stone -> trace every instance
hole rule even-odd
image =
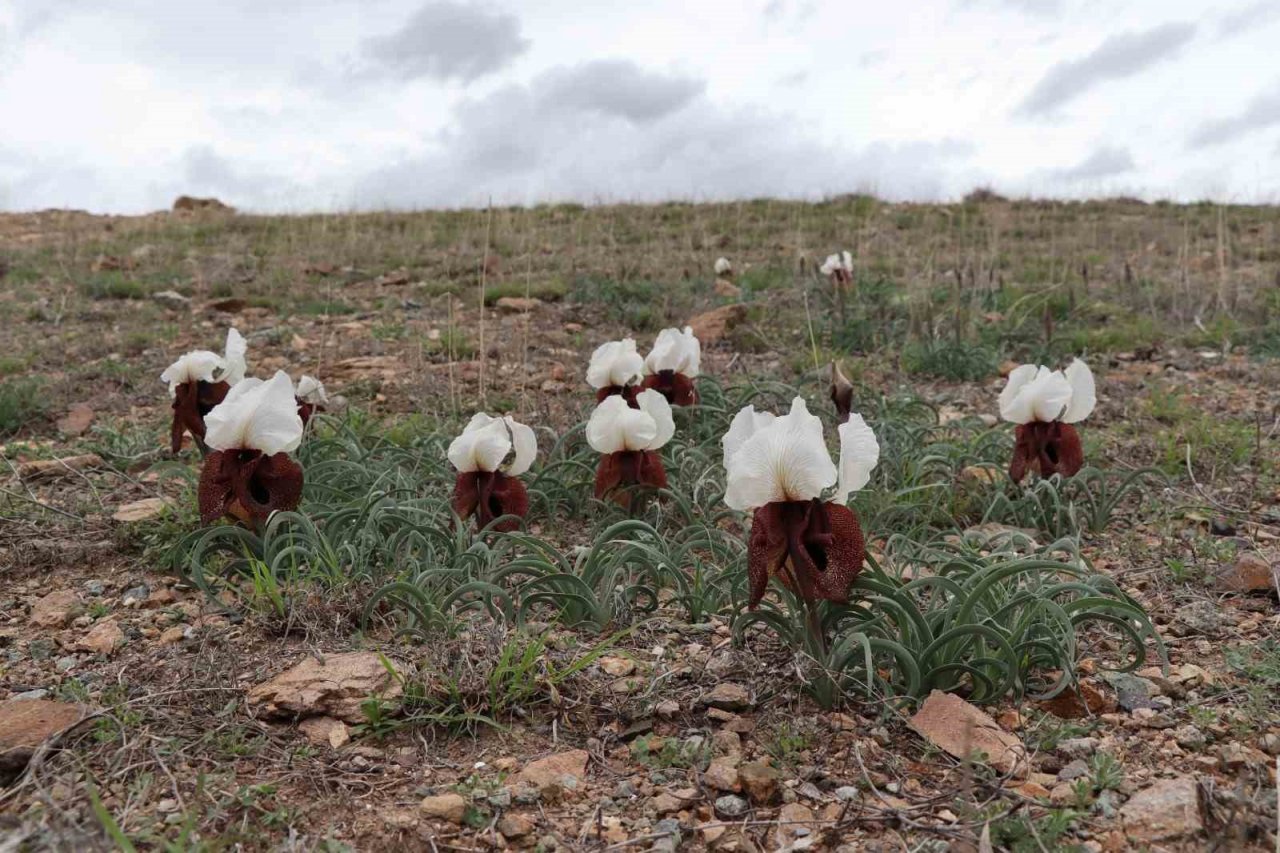
[[[629,658],[610,656],[600,657],[599,664],[602,670],[607,674],[614,677],[622,677],[630,675],[635,671],[636,666],[635,661]]]
[[[1098,739],[1086,737],[1064,739],[1058,743],[1056,751],[1068,759],[1087,759],[1098,749],[1099,743]]]
[[[1231,592],[1280,592],[1280,563],[1274,564],[1256,551],[1240,552],[1233,563],[1218,568],[1213,574],[1215,585],[1220,589]]]
[[[466,799],[455,792],[425,797],[421,802],[419,807],[421,812],[427,817],[446,821],[456,824],[461,824],[465,821],[468,805]]]
[[[1027,781],[1013,789],[1020,795],[1029,799],[1040,799],[1047,800],[1051,798],[1051,791],[1036,781]]]
[[[191,302],[190,298],[174,290],[166,290],[151,294],[151,299],[165,308],[174,311],[181,311],[189,309]]]
[[[1025,775],[1027,768],[1025,747],[1017,737],[1005,731],[987,714],[958,696],[934,690],[909,722],[910,727],[935,746],[962,760],[977,760],[990,765],[1002,773],[1012,772],[1020,776]]]
[[[717,278],[714,283],[713,287],[713,291],[716,296],[735,299],[741,297],[742,293],[741,288],[727,279]]]
[[[724,792],[738,793],[742,790],[736,758],[717,758],[712,760],[703,774],[704,782],[713,789]]]
[[[688,323],[693,333],[704,346],[721,340],[734,328],[746,319],[747,307],[740,303],[732,303],[695,316]]]
[[[514,784],[534,787],[544,794],[556,790],[576,790],[581,788],[590,754],[584,750],[572,750],[551,755],[529,763],[514,778]]]
[[[150,520],[159,517],[172,505],[167,499],[154,497],[146,498],[120,505],[112,515],[112,520],[123,523],[132,523]]]
[[[32,607],[29,620],[32,625],[43,628],[61,628],[68,624],[82,609],[81,598],[72,590],[59,590],[50,593],[36,601]]]
[[[125,643],[125,636],[120,626],[114,618],[104,618],[96,623],[76,644],[76,649],[109,656],[119,649]]]
[[[837,801],[844,803],[856,801],[860,796],[860,791],[856,786],[846,785],[835,789],[833,793]]]
[[[741,737],[738,733],[730,730],[720,730],[713,734],[711,742],[713,755],[732,757],[735,761],[741,757],[743,751]]]
[[[1201,832],[1204,828],[1199,785],[1193,777],[1183,777],[1161,780],[1134,795],[1119,811],[1126,835],[1133,841],[1148,842],[1172,840]]]
[[[186,195],[181,195],[173,203],[173,212],[209,212],[234,213],[234,208],[213,197],[194,197]]]
[[[17,467],[17,472],[20,479],[29,482],[51,481],[65,477],[76,476],[78,472],[104,467],[104,462],[98,454],[90,453],[70,457],[24,462]]]
[[[662,815],[671,814],[680,811],[685,805],[683,801],[667,792],[663,792],[652,798],[652,804],[657,814]]]
[[[1219,755],[1224,766],[1230,770],[1237,771],[1249,768],[1267,768],[1270,763],[1268,757],[1258,750],[1237,742],[1230,742],[1222,746]]]
[[[299,730],[310,743],[317,745],[327,745],[334,749],[340,748],[350,741],[350,733],[346,724],[341,720],[327,716],[318,716],[303,719],[298,726]]]
[[[11,699],[0,703],[0,784],[7,784],[23,771],[37,749],[43,744],[53,740],[83,719],[87,714],[82,707],[70,703],[41,699]]]
[[[959,482],[983,485],[992,485],[1002,482],[1005,476],[1004,472],[992,467],[986,466],[971,465],[963,467],[959,475]]]
[[[1108,672],[1101,675],[1115,690],[1119,707],[1127,711],[1131,711],[1141,708],[1151,708],[1155,707],[1150,697],[1159,692],[1154,684],[1148,680],[1128,673],[1118,672]]]
[[[779,794],[780,772],[762,760],[741,764],[738,768],[738,777],[739,783],[752,803],[759,805],[767,805],[775,802]]]
[[[1203,748],[1207,742],[1205,734],[1195,725],[1188,724],[1176,728],[1173,732],[1173,737],[1180,747],[1194,751]]]
[[[512,813],[504,815],[496,824],[497,831],[506,838],[522,838],[532,833],[536,825],[533,819],[524,815]]]
[[[496,301],[495,305],[500,312],[512,314],[524,313],[535,309],[544,304],[541,299],[534,297],[525,297],[503,296]]]
[[[72,406],[62,418],[58,420],[56,425],[59,432],[66,436],[79,436],[87,432],[95,417],[95,412],[92,407],[84,403],[80,403]]]
[[[717,798],[714,804],[715,814],[719,817],[726,820],[734,820],[745,816],[749,809],[747,801],[739,796],[729,794]]]
[[[720,682],[708,693],[699,699],[699,704],[723,710],[736,712],[749,709],[752,705],[750,694],[745,688],[738,684],[731,682]]]
[[[351,652],[326,655],[322,662],[313,656],[308,656],[283,672],[250,690],[247,699],[251,709],[265,717],[300,717],[321,715],[334,717],[349,723],[360,723],[366,720],[360,705],[372,695],[393,700],[402,694],[401,682],[392,676],[376,652]]]
[[[804,838],[812,834],[814,817],[813,812],[805,805],[798,803],[787,803],[780,808],[777,817],[777,824],[774,834],[775,849],[788,849],[795,839]]]
[[[1084,760],[1076,759],[1063,766],[1059,771],[1056,778],[1061,781],[1070,781],[1087,776],[1090,772],[1089,766]]]

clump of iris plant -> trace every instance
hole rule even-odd
[[[839,465],[833,462],[824,438],[822,421],[808,411],[805,401],[796,396],[789,413],[781,417],[746,406],[736,415],[722,441],[727,479],[726,502],[732,509],[753,511],[748,551],[749,607],[755,608],[764,596],[770,576],[777,579],[803,601],[808,612],[810,630],[821,643],[821,632],[816,610],[818,600],[845,603],[865,559],[865,541],[857,516],[846,504],[850,493],[865,487],[879,459],[879,445],[872,430],[856,412],[837,428],[840,442]]]
[[[477,413],[448,448],[447,457],[458,471],[451,505],[458,517],[465,520],[474,516],[478,528],[483,530],[498,518],[515,515],[492,526],[495,531],[509,531],[519,528],[519,519],[526,515],[529,505],[528,493],[519,476],[529,470],[537,454],[536,438],[532,429],[509,416],[492,417],[484,413]]]
[[[634,405],[636,395],[640,390],[640,384],[644,377],[645,362],[638,352],[633,338],[627,338],[600,345],[592,354],[587,371],[587,381],[596,391],[597,402],[602,402],[610,396],[620,396],[629,404]]]
[[[190,433],[201,453],[207,453],[205,417],[224,400],[231,388],[244,379],[247,369],[245,358],[247,345],[240,333],[233,327],[228,332],[223,356],[210,351],[200,350],[187,352],[163,371],[160,378],[168,384],[172,402],[171,451],[176,454],[180,450],[184,433]]]
[[[303,486],[303,469],[289,454],[301,444],[303,432],[292,381],[284,371],[278,371],[270,380],[244,379],[230,388],[224,399],[205,416],[205,442],[211,451],[205,458],[198,486],[199,508],[202,522],[207,524],[226,516],[259,528],[274,511],[295,510],[299,504]]]
[[[302,375],[298,381],[295,392],[299,416],[305,426],[316,412],[325,412],[329,401],[324,385],[319,380],[307,375]]]
[[[586,428],[587,441],[592,448],[601,454],[595,481],[595,496],[599,499],[611,498],[625,508],[630,509],[632,502],[632,486],[645,486],[656,489],[667,487],[667,475],[658,451],[673,437],[675,429],[670,404],[659,392],[646,388],[635,396],[635,408],[630,407],[624,398],[616,395],[605,398],[590,416]]]
[[[1067,477],[1073,476],[1083,467],[1083,450],[1079,434],[1073,425],[1085,419],[1096,406],[1095,380],[1087,364],[1075,358],[1065,371],[1050,371],[1047,367],[1027,364],[1014,368],[998,398],[1001,418],[1017,425],[1013,455],[1008,471],[1013,482],[1020,482],[1028,471],[1037,471],[1042,478],[1058,474]]]
[[[700,371],[701,349],[698,338],[694,335],[691,327],[687,326],[682,330],[677,328],[665,329],[659,333],[652,349],[644,361],[646,374],[642,386],[658,391],[671,405],[684,406],[695,405],[699,399],[694,382]]]

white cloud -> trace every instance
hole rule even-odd
[[[361,52],[365,60],[405,80],[427,77],[442,81],[457,80],[465,83],[496,72],[509,64],[529,48],[530,42],[521,35],[520,21],[514,15],[490,10],[480,6],[442,0],[423,4],[396,32],[366,39]]]

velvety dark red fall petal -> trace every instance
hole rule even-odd
[[[318,412],[325,412],[324,406],[306,402],[299,398],[296,398],[298,414],[304,426],[305,427],[313,415]]]
[[[1037,471],[1041,477],[1049,477],[1056,473],[1066,477],[1074,476],[1083,466],[1083,448],[1078,432],[1072,425],[1056,421],[1052,422],[1035,422],[1019,425],[1015,432],[1015,445],[1009,471],[1010,476],[1015,483],[1020,482],[1028,471]]]
[[[173,416],[171,427],[171,451],[176,454],[181,448],[183,432],[190,432],[194,438],[202,440],[205,434],[204,417],[225,398],[231,386],[225,382],[208,382],[191,380],[176,389],[172,404]]]
[[[773,576],[806,601],[821,599],[842,603],[847,602],[850,589],[860,572],[865,556],[865,542],[856,516],[847,506],[815,501],[773,502],[755,511],[749,542],[748,578],[749,582],[749,607],[756,607],[765,594],[769,577]]]
[[[198,487],[198,500],[202,523],[209,524],[227,514],[241,521],[264,522],[273,511],[286,511],[296,509],[300,501],[303,484],[303,472],[300,465],[283,452],[266,457],[258,451],[215,451],[205,458]]]
[[[603,500],[609,497],[624,507],[630,508],[632,495],[626,487],[634,485],[644,485],[655,489],[666,488],[668,484],[667,475],[658,451],[620,451],[602,455],[597,470],[595,484],[595,498]]]
[[[527,490],[523,482],[518,478],[509,476],[501,472],[477,472],[458,473],[452,503],[455,514],[464,519],[475,516],[478,528],[483,529],[496,519],[505,516],[525,517],[528,511],[529,501]],[[519,522],[512,518],[493,526],[495,531],[508,532],[519,528]]]
[[[598,389],[596,397],[597,403],[602,402],[610,396],[621,395],[626,401],[631,408],[639,408],[636,397],[641,389],[640,385],[629,385],[623,386],[613,385]]]
[[[646,376],[642,384],[642,388],[657,390],[671,405],[686,406],[698,404],[699,398],[693,380],[684,374],[669,370],[665,370]]]

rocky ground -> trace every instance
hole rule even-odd
[[[168,508],[185,492],[166,465],[167,400],[155,376],[180,351],[217,347],[231,322],[250,338],[254,371],[314,372],[355,411],[392,422],[431,425],[483,404],[563,427],[578,421],[587,392],[580,377],[591,347],[632,327],[607,300],[579,302],[492,260],[473,230],[457,236],[459,258],[347,264],[360,239],[325,259],[313,245],[293,262],[293,288],[275,289],[238,217],[215,217],[173,246],[159,224],[50,215],[4,220],[0,238],[11,273],[0,281],[8,380],[38,373],[43,383],[32,412],[4,441],[0,477],[0,848],[577,850],[1276,849],[1276,756],[1280,755],[1280,561],[1276,433],[1280,368],[1245,349],[1179,340],[1093,353],[1103,403],[1091,424],[1090,450],[1116,468],[1165,467],[1171,486],[1125,506],[1119,523],[1081,543],[1085,554],[1149,611],[1168,649],[1167,667],[1154,656],[1133,674],[1112,674],[1084,656],[1080,691],[1049,701],[977,705],[941,692],[905,710],[853,695],[842,710],[822,711],[799,688],[793,653],[766,640],[736,646],[723,619],[689,625],[667,611],[609,637],[538,625],[537,676],[499,721],[407,719],[395,713],[406,691],[436,690],[442,661],[472,661],[480,695],[512,630],[483,618],[431,648],[360,627],[366,587],[294,589],[286,615],[204,595],[158,559],[191,518]],[[821,393],[800,298],[785,290],[744,294],[706,278],[695,297],[660,306],[661,322],[695,320],[707,348],[704,371],[718,377],[787,376]],[[909,387],[949,415],[992,413],[999,376],[969,383],[907,373],[890,348],[855,358],[859,382],[882,389]],[[435,286],[452,271],[512,284],[487,305]],[[118,268],[152,283],[149,292],[99,299],[84,287]],[[586,235],[575,265],[581,274],[619,274],[597,266]],[[340,314],[299,310],[305,293],[343,307]],[[723,250],[712,241],[688,253],[706,266]],[[560,681],[547,675],[575,660],[591,661]],[[535,235],[559,258],[550,226]],[[179,259],[157,274],[151,258]]]

